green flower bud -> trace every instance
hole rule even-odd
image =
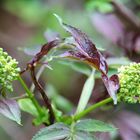
[[[130,103],[140,103],[140,63],[132,63],[128,66],[123,66],[118,69],[119,75],[118,74],[120,82],[120,87],[119,91],[117,95],[118,99],[118,101]]]
[[[0,48],[0,90],[2,94],[6,92],[4,91],[7,91],[12,92],[13,90],[12,82],[17,79],[18,75],[19,75],[20,69],[17,65],[18,65],[18,62],[10,56],[9,56],[7,52],[4,52],[2,48]]]

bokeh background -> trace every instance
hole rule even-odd
[[[39,50],[40,46],[47,42],[48,36],[51,37],[54,32],[59,34],[62,37],[69,36],[61,27],[56,19],[53,15],[53,12],[61,16],[65,22],[79,28],[87,34],[96,45],[97,48],[101,49],[103,54],[107,59],[107,60],[110,65],[109,70],[110,70],[110,74],[117,73],[116,65],[124,65],[130,63],[131,61],[136,62],[140,62],[140,0],[91,0],[0,0],[0,46],[12,56],[18,60],[21,69],[25,68],[27,62],[32,58],[31,54],[35,51]],[[60,61],[54,61],[50,64],[53,70],[46,69],[43,74],[40,80],[45,89],[47,82],[49,94],[57,95],[57,103],[62,111],[68,113],[72,113],[74,110],[80,96],[81,91],[87,76],[81,73],[68,61],[64,62]],[[140,132],[140,111],[139,104],[132,105],[124,104],[120,104],[116,107],[111,106],[102,108],[89,116],[113,123],[113,124],[120,129],[112,134],[105,133],[103,134],[98,134],[99,140],[139,140]],[[0,140],[30,140],[37,130],[44,126],[36,127],[32,126],[32,118],[29,114],[22,112],[22,127],[0,115]],[[90,102],[92,104],[106,97],[107,92],[100,78],[96,78],[96,82]],[[22,95],[24,92],[19,84],[14,83],[15,90],[13,94],[9,95],[11,97]],[[31,81],[30,76],[27,72],[23,77],[29,86],[31,86]],[[40,98],[40,102],[42,102]]]

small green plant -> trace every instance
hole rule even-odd
[[[34,116],[33,125],[39,125],[43,124],[47,126],[37,133],[33,138],[33,140],[57,140],[61,139],[74,140],[80,140],[84,139],[89,140],[96,140],[95,132],[109,132],[116,131],[116,128],[112,125],[98,120],[92,119],[84,119],[84,117],[98,108],[106,105],[111,102],[117,105],[117,101],[122,102],[135,103],[140,102],[140,63],[133,63],[127,66],[123,66],[118,69],[118,74],[112,75],[110,78],[108,75],[108,65],[105,59],[96,47],[92,42],[87,35],[78,29],[69,25],[65,24],[59,16],[55,15],[64,29],[69,32],[71,36],[67,38],[63,39],[59,38],[49,42],[42,46],[41,50],[39,51],[27,65],[26,69],[20,72],[20,68],[17,66],[18,62],[10,57],[7,53],[0,49],[0,80],[1,94],[2,98],[0,100],[0,113],[13,120],[20,124],[21,124],[20,113],[20,109]],[[48,63],[56,58],[61,60],[67,58],[72,62],[71,64],[74,69],[83,73],[88,76],[82,91],[75,113],[68,115],[62,113],[52,102],[49,96],[38,81],[38,78],[35,70],[38,64],[42,63],[42,67],[39,71],[43,69],[44,70],[43,64],[47,65],[48,69],[50,67]],[[88,106],[88,102],[91,96],[94,85],[97,70],[100,73],[101,77],[110,97],[104,99],[92,105]],[[35,96],[33,88],[30,90],[24,81],[21,76],[28,70],[29,71],[34,85],[38,90],[41,95],[44,102],[44,106],[41,106]],[[16,98],[17,102],[12,99],[7,99],[7,92],[13,92],[12,83],[14,80],[18,80],[23,88],[24,88],[26,93],[22,96]],[[58,97],[57,93],[54,94],[61,100],[65,101],[65,104],[72,106],[67,100],[60,96]],[[43,56],[49,56],[45,61]],[[56,56],[54,52],[58,52]],[[82,61],[81,65],[78,64]]]

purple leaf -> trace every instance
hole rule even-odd
[[[73,37],[77,43],[78,45],[76,46],[78,51],[84,56],[85,56],[85,61],[86,61],[93,64],[96,68],[97,69],[103,73],[106,74],[108,72],[108,68],[106,62],[104,58],[101,54],[96,48],[95,46],[85,33],[81,32],[80,30],[76,28],[71,26],[64,23],[62,24],[65,30],[66,29]]]
[[[114,104],[117,104],[117,99],[116,95],[117,91],[119,88],[119,79],[117,75],[113,75],[109,78],[108,79],[107,75],[102,75],[102,79],[107,90],[109,94],[112,98],[114,100]]]
[[[117,91],[118,90],[120,86],[119,85],[119,79],[118,75],[114,74],[115,75],[112,75],[109,79],[111,86],[114,90],[116,93]]]
[[[117,102],[117,100],[116,93],[119,87],[119,83],[118,76],[116,75],[114,75],[110,78],[108,78],[107,74],[108,70],[108,66],[105,59],[92,42],[87,35],[80,30],[76,28],[71,26],[72,25],[68,25],[64,23],[63,23],[62,19],[57,15],[55,15],[64,29],[70,33],[75,40],[76,44],[75,45],[77,50],[69,51],[62,55],[65,57],[72,57],[72,58],[80,60],[85,62],[92,66],[93,66],[98,70],[100,71],[102,75],[102,79],[106,87],[109,94],[113,99],[115,105]]]
[[[20,111],[19,106],[15,100],[9,99],[0,99],[0,113],[6,117],[12,120],[18,122],[16,123],[21,124],[21,115]]]
[[[56,39],[52,41],[47,43],[48,44],[43,45],[39,53],[37,53],[30,63],[29,62],[27,68],[31,68],[29,67],[32,66],[36,65],[44,55],[48,55],[47,54],[52,48],[60,46],[64,43],[64,45],[71,45],[74,47],[62,53],[59,57],[71,57],[71,58],[86,62],[87,63],[91,66],[95,67],[97,70],[101,72],[104,83],[109,93],[109,94],[113,99],[115,104],[117,103],[116,92],[118,88],[119,82],[118,77],[116,76],[114,76],[109,79],[107,75],[108,70],[108,66],[105,59],[92,42],[87,35],[80,30],[76,28],[66,24],[62,22],[62,20],[59,16],[55,15],[59,21],[63,28],[71,34],[73,38],[73,40],[69,40],[69,39],[66,41],[60,39]],[[116,83],[113,81],[116,80]]]
[[[43,45],[41,49],[33,58],[27,65],[26,71],[30,66],[28,65],[32,65],[32,66],[40,61],[43,57],[43,56],[47,55],[48,52],[53,48],[58,46],[58,44],[59,46],[62,41],[57,39],[55,40],[54,40]]]

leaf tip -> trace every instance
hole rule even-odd
[[[53,13],[53,14],[57,19],[62,26],[63,23],[62,18],[58,15],[55,13]]]
[[[23,126],[23,125],[20,120],[19,122],[18,120],[17,124],[20,124],[18,125]]]
[[[114,105],[117,105],[117,98],[114,98],[113,101],[114,101]]]

